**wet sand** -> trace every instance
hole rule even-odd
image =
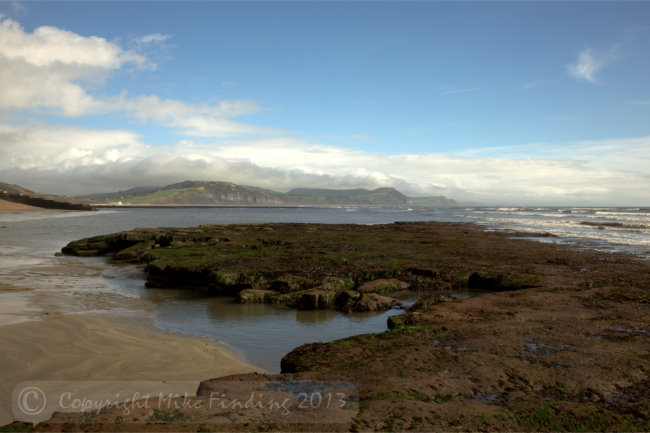
[[[101,274],[105,267],[89,263],[70,262],[62,258],[52,258],[44,263],[39,256],[33,265],[16,269],[6,269],[8,278],[0,283],[0,293],[3,297],[0,309],[0,426],[13,422],[12,393],[22,382],[45,381],[76,381],[75,388],[90,398],[104,397],[107,391],[129,397],[136,392],[193,392],[204,378],[233,374],[253,372],[262,370],[247,363],[235,352],[212,340],[182,336],[158,330],[151,324],[148,303],[140,299],[129,298],[105,291],[71,290],[68,284]],[[50,210],[0,200],[0,213],[17,213]],[[58,282],[52,286],[52,290],[43,290],[43,281],[29,282],[34,275],[53,275]],[[44,410],[39,419],[49,419],[49,414]],[[111,381],[99,385],[88,381]],[[144,381],[168,382],[164,383],[138,383]],[[171,381],[183,381],[174,385]]]
[[[133,389],[122,389],[122,396],[139,390],[137,381],[194,381],[196,385],[205,378],[261,370],[242,361],[237,354],[206,339],[182,337],[149,330],[147,322],[142,324],[144,331],[125,324],[117,325],[103,317],[84,315],[44,316],[42,320],[27,322],[0,327],[0,364],[2,368],[2,378],[0,384],[0,426],[13,421],[11,397],[15,387],[22,382],[47,380],[68,381],[88,381],[105,380],[134,381]],[[88,389],[88,395],[99,394],[102,389]]]

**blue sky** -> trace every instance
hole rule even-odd
[[[298,186],[342,188],[392,186],[412,195],[444,194],[462,201],[512,204],[619,205],[650,205],[647,192],[650,180],[650,3],[646,2],[162,2],[9,2],[0,3],[0,65],[6,72],[0,75],[0,118],[0,179],[49,192],[82,193],[169,183],[186,179],[223,180],[284,190]]]

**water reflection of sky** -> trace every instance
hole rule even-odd
[[[297,310],[279,305],[257,304],[239,304],[229,297],[204,297],[197,294],[172,290],[165,290],[155,293],[158,304],[154,321],[158,327],[183,333],[203,336],[218,340],[242,353],[249,362],[271,372],[279,372],[281,358],[295,347],[305,343],[330,341],[358,334],[380,332],[387,330],[387,316],[401,313],[400,309],[377,313],[355,313],[347,314],[330,310]]]

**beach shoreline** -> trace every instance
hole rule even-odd
[[[3,367],[3,377],[0,386],[0,426],[14,421],[12,413],[12,396],[19,384],[43,381],[61,381],[63,388],[69,380],[71,386],[81,387],[85,382],[106,381],[132,382],[132,389],[123,389],[121,395],[126,396],[143,391],[139,387],[141,383],[153,381],[166,382],[182,381],[195,391],[200,381],[206,378],[233,374],[257,372],[262,370],[243,361],[239,355],[222,345],[209,339],[174,334],[156,330],[146,322],[122,320],[116,325],[115,319],[92,315],[61,314],[41,317],[40,319],[0,327],[0,363]],[[101,395],[102,389],[92,389],[88,390],[88,398]]]
[[[234,350],[215,340],[166,331],[155,326],[152,320],[151,307],[146,300],[124,296],[107,290],[77,292],[53,285],[52,290],[47,290],[42,281],[29,282],[33,276],[48,272],[63,281],[76,278],[99,276],[108,265],[67,260],[53,257],[44,261],[38,256],[34,264],[14,269],[14,277],[0,283],[1,303],[0,308],[0,363],[2,370],[0,377],[0,427],[20,419],[21,411],[15,412],[19,388],[35,384],[48,388],[48,393],[64,392],[69,388],[91,400],[114,399],[117,392],[124,399],[147,393],[195,393],[200,381],[208,377],[264,371],[248,363]],[[25,214],[49,210],[0,200],[0,214]],[[45,410],[36,417],[31,417],[28,421],[41,421],[49,418],[52,413]]]

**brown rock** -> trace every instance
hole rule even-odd
[[[357,290],[361,293],[383,293],[395,291],[406,290],[411,286],[407,283],[394,278],[392,279],[379,279],[363,283]]]

